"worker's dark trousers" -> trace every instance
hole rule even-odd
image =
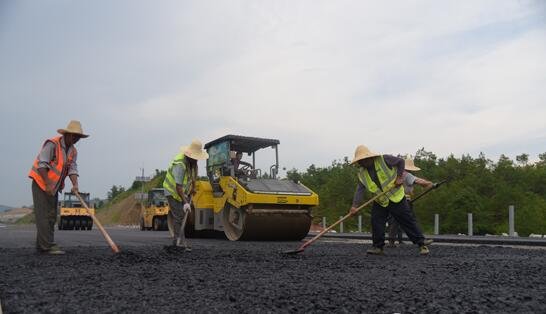
[[[172,226],[173,238],[175,241],[179,237],[181,229],[182,222],[184,217],[183,204],[182,202],[178,201],[169,195],[167,198],[169,205],[170,209],[168,213],[168,218]]]
[[[58,198],[56,193],[54,196],[49,195],[39,187],[37,183],[33,180],[32,183],[32,190],[34,211],[37,231],[36,244],[36,248],[39,250],[49,250],[54,244],[54,226],[56,221]]]
[[[387,230],[388,236],[388,240],[392,243],[394,243],[397,239],[401,244],[403,241],[403,233],[399,223],[396,221],[392,215],[388,215],[388,226]],[[416,221],[416,216],[411,201],[407,198],[410,211],[410,212]]]
[[[403,241],[403,233],[401,228],[399,224],[396,220],[392,215],[389,215],[388,220],[388,226],[387,230],[388,234],[388,240],[393,244],[396,240],[400,243],[404,242]]]
[[[385,226],[388,214],[392,215],[400,225],[403,231],[407,234],[409,238],[414,244],[423,245],[424,241],[424,236],[417,225],[415,217],[411,212],[409,205],[405,198],[398,203],[389,202],[388,207],[383,207],[374,201],[372,208],[372,216],[371,220],[372,224],[372,232],[373,246],[381,248],[384,246],[385,236]]]

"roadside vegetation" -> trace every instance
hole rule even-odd
[[[474,234],[478,235],[507,233],[508,229],[508,205],[514,205],[516,216],[516,230],[522,237],[533,233],[546,234],[546,153],[540,154],[538,163],[530,163],[528,154],[518,155],[514,161],[503,155],[495,162],[480,154],[476,159],[467,154],[457,158],[452,155],[445,158],[439,158],[431,152],[420,149],[414,158],[416,165],[423,169],[415,174],[436,183],[449,178],[448,183],[429,193],[414,204],[414,208],[418,221],[426,234],[433,234],[434,214],[440,214],[440,234],[455,234],[467,232],[467,213],[473,213]],[[347,213],[352,201],[357,183],[356,167],[350,165],[348,156],[325,167],[310,166],[304,171],[291,170],[287,172],[287,178],[302,183],[317,193],[320,198],[320,205],[313,210],[314,223],[320,224],[325,216],[329,225]],[[107,200],[95,202],[97,209],[97,217],[105,224],[137,224],[141,206],[134,196],[143,190],[146,194],[151,188],[161,187],[166,172],[157,170],[150,183],[133,182],[129,189],[113,185],[109,192]],[[370,211],[369,207],[359,212],[363,217],[363,229],[370,231]],[[357,230],[357,217],[345,223],[345,230],[353,231]],[[34,215],[32,213],[16,221],[19,224],[34,223]],[[416,186],[415,195],[420,194],[423,190]],[[365,195],[366,200],[373,196]]]
[[[508,205],[514,205],[516,214],[516,231],[524,237],[532,233],[546,234],[546,153],[539,155],[539,162],[529,164],[529,155],[525,154],[517,156],[515,161],[503,155],[495,162],[481,154],[476,159],[466,154],[458,158],[452,155],[446,158],[439,158],[431,152],[420,149],[415,156],[415,164],[422,169],[415,174],[435,182],[450,178],[448,183],[429,193],[414,204],[415,211],[418,221],[426,233],[432,233],[434,225],[434,214],[440,214],[440,233],[447,234],[467,233],[467,213],[473,213],[474,234],[499,234],[508,232]],[[314,222],[320,224],[323,216],[327,218],[327,224],[331,224],[341,216],[346,214],[351,204],[357,183],[356,168],[349,164],[349,159],[346,157],[341,160],[335,161],[328,167],[317,167],[313,164],[305,171],[292,170],[287,173],[288,178],[301,182],[320,195],[320,204],[314,211]],[[370,208],[362,210],[364,229],[370,231]],[[345,230],[357,230],[357,218],[353,218],[346,226]],[[415,196],[423,190],[416,188]],[[366,195],[365,199],[369,199],[372,195]]]

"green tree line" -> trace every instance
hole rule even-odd
[[[529,154],[520,154],[515,161],[502,154],[496,163],[481,153],[476,159],[467,154],[458,158],[452,155],[445,158],[439,158],[431,152],[426,151],[422,148],[416,154],[414,159],[417,166],[423,169],[415,175],[435,182],[450,179],[448,183],[429,193],[414,203],[414,209],[419,223],[425,233],[433,233],[434,214],[440,214],[440,233],[448,234],[467,233],[467,213],[473,213],[474,234],[499,234],[508,232],[508,205],[514,205],[516,214],[515,219],[516,230],[521,236],[533,233],[546,234],[546,153],[540,154],[538,163],[529,163]],[[349,159],[346,157],[326,167],[309,166],[306,171],[289,170],[287,174],[288,178],[302,183],[317,193],[321,203],[313,210],[314,223],[321,223],[322,217],[326,217],[329,225],[347,213],[352,201],[357,184],[356,167],[349,165]],[[363,217],[364,230],[370,230],[370,211],[369,207],[359,212]],[[345,226],[346,230],[357,230],[357,218],[352,218]],[[417,196],[423,190],[417,187],[414,192]],[[367,194],[365,200],[373,196]]]

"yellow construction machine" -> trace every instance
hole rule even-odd
[[[159,231],[168,230],[167,225],[167,217],[169,209],[168,203],[165,196],[165,190],[162,188],[154,188],[148,192],[148,198],[147,196],[146,206],[142,206],[140,217],[140,230],[150,230]]]
[[[300,183],[285,179],[281,180],[277,178],[279,169],[278,152],[279,140],[233,135],[228,135],[205,144],[209,156],[206,167],[208,180],[196,181],[195,194],[192,198],[192,210],[185,229],[187,236],[198,236],[204,232],[217,231],[223,232],[229,240],[300,240],[308,234],[311,223],[311,209],[319,203],[318,195]],[[274,164],[269,167],[267,174],[256,168],[256,152],[266,148],[272,148],[274,152]],[[252,162],[241,162],[237,157],[241,158],[241,153],[251,156]]]
[[[86,209],[76,195],[70,192],[65,192],[62,200],[59,205],[59,211],[58,230],[91,230],[93,226],[93,221]],[[90,193],[79,193],[87,204],[90,204]],[[89,209],[93,215],[96,213],[93,205]]]

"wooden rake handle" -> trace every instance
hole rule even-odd
[[[92,217],[92,219],[97,226],[109,245],[114,253],[119,253],[120,251],[118,247],[113,241],[108,234],[100,222],[91,211],[86,203],[77,191],[75,194],[77,197],[79,199],[86,209],[88,214]]]
[[[326,233],[331,230],[336,226],[350,217],[354,215],[354,214],[350,213],[348,213],[348,214],[341,218],[333,224],[326,228],[314,237],[308,241],[303,244],[299,249],[303,249],[311,244],[321,237]],[[391,187],[384,191],[379,194],[378,194],[357,208],[355,213],[357,212],[371,203],[388,192],[396,186],[391,186]]]

